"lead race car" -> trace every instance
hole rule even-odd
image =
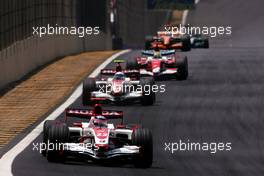
[[[101,105],[96,104],[93,109],[65,109],[65,120],[61,121],[49,120],[45,121],[43,128],[43,143],[48,147],[41,153],[47,157],[48,162],[65,162],[68,158],[72,157],[86,161],[108,162],[117,161],[132,163],[137,167],[151,167],[153,156],[153,150],[152,135],[149,129],[144,128],[140,128],[140,125],[123,125],[123,111],[107,110],[102,110]],[[84,120],[81,122],[73,122],[71,127],[68,125],[69,117],[76,117]],[[117,125],[108,122],[111,119],[121,119],[121,123]]]
[[[140,73],[138,69],[129,69],[123,70],[120,64],[124,62],[123,60],[114,60],[117,64],[116,69],[101,69],[101,75],[113,76],[111,77],[98,79],[92,78],[86,78],[83,82],[83,92],[82,97],[83,105],[88,105],[95,101],[98,101],[102,103],[112,102],[115,103],[123,103],[131,101],[139,101],[143,105],[153,105],[155,102],[155,97],[156,97],[155,93],[152,89],[154,82],[153,78],[149,77],[150,78],[140,78]]]
[[[147,36],[145,40],[145,48],[146,50],[150,50],[155,48],[157,47],[160,49],[167,50],[176,49],[180,49],[183,51],[190,51],[191,49],[191,45],[190,36],[179,31],[174,31],[176,32],[170,31],[158,31],[156,36]]]
[[[159,50],[159,48],[155,48],[155,50],[143,50],[141,56],[140,56],[127,62],[127,69],[139,69],[140,71],[140,75],[143,76],[152,76],[156,79],[161,79],[165,77],[174,78],[181,80],[186,80],[188,76],[188,61],[186,55],[185,57],[179,56],[181,55],[176,55],[175,50]]]

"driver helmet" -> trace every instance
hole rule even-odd
[[[122,72],[117,72],[116,74],[115,72],[114,79],[117,80],[124,80],[125,78],[125,74]]]
[[[96,127],[107,127],[107,121],[105,117],[103,116],[95,116],[94,120],[93,121],[93,125]]]
[[[156,51],[155,49],[154,54],[154,58],[161,58],[161,54],[160,51]]]

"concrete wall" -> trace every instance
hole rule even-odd
[[[97,50],[108,50],[112,48],[112,39],[109,19],[109,13],[106,14],[106,23],[104,31],[97,36],[92,35],[85,38],[79,38],[76,36],[50,36],[41,38],[35,37],[31,37],[21,41],[14,43],[7,48],[0,51],[0,89],[2,89],[9,84],[20,79],[33,70],[57,58],[86,51]],[[168,18],[170,13],[167,11],[151,11],[146,8],[147,5],[146,0],[118,0],[118,30],[118,35],[123,39],[124,47],[143,47],[144,43],[145,35],[150,34],[154,34],[160,25],[165,23]],[[110,4],[107,3],[107,12],[109,12]],[[75,12],[66,12],[69,13],[77,13]],[[77,0],[73,1],[77,3]],[[77,24],[71,24],[74,26]]]
[[[62,35],[53,35],[42,37],[33,36],[20,41],[15,42],[6,48],[0,51],[0,90],[4,88],[9,84],[15,81],[19,80],[30,72],[39,67],[57,58],[86,51],[101,50],[110,50],[112,46],[111,36],[109,27],[108,20],[105,20],[106,22],[104,29],[100,33],[99,35],[87,35],[83,38],[79,38],[78,36]],[[79,21],[74,19],[70,19],[74,22],[69,25],[72,26],[76,26],[81,25]],[[78,12],[68,12],[64,10],[64,14],[75,14]],[[109,19],[108,13],[105,19]],[[77,4],[77,0],[73,1]],[[109,8],[107,3],[106,5],[108,9]],[[96,18],[91,16],[90,18]]]
[[[20,79],[27,74],[37,68],[55,59],[56,58],[91,50],[100,50],[111,49],[110,35],[102,33],[97,36],[92,36],[84,38],[80,38],[75,36],[49,36],[41,38],[37,37],[32,37],[16,43],[5,49],[0,52],[0,88],[3,88],[10,83],[11,83]]]

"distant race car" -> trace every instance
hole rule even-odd
[[[195,35],[191,35],[191,40],[190,38],[191,43],[191,47],[194,48],[209,48],[209,39],[206,37],[200,34],[193,34]]]
[[[190,36],[188,35],[186,35],[180,32],[174,32],[162,31],[158,31],[157,34],[157,36],[147,36],[145,40],[145,50],[150,50],[156,48],[162,49],[164,50],[169,49],[167,50],[176,49],[180,49],[183,51],[190,51],[191,49],[191,45]]]
[[[118,60],[118,64],[115,69],[105,69],[101,70],[101,75],[107,75],[112,77],[98,79],[92,78],[88,78],[83,81],[83,92],[82,97],[83,105],[88,105],[95,101],[100,101],[101,103],[105,102],[109,102],[118,103],[132,101],[139,101],[143,105],[153,105],[155,102],[155,92],[151,89],[144,89],[144,87],[152,87],[154,84],[154,79],[150,77],[146,78],[139,78],[140,73],[138,69],[130,69],[122,70],[120,63]]]
[[[48,147],[42,151],[42,155],[47,157],[48,162],[64,162],[68,160],[66,159],[73,158],[85,161],[107,162],[116,161],[132,163],[136,167],[148,168],[152,166],[153,150],[152,135],[149,129],[139,127],[141,125],[123,125],[123,111],[107,110],[102,110],[101,105],[96,104],[93,109],[65,109],[65,121],[46,120],[43,127],[43,144]],[[119,124],[115,125],[108,120],[118,119],[122,120]],[[73,118],[68,117],[75,117],[83,120],[78,122],[71,122]]]
[[[127,63],[127,69],[139,69],[140,71],[140,75],[143,76],[153,76],[155,79],[158,78],[162,79],[164,77],[175,78],[181,80],[186,80],[188,76],[188,61],[186,56],[184,57],[177,55],[176,56],[175,50],[162,50],[158,51],[152,50],[144,50],[146,51],[142,51],[142,55],[138,57],[133,60],[129,60]]]

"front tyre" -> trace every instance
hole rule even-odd
[[[63,123],[59,123],[61,124],[54,124],[49,127],[48,136],[48,143],[49,145],[46,154],[47,160],[50,162],[59,162],[64,160],[64,156],[63,154],[64,148],[63,144],[67,142],[68,142],[70,133],[67,124]]]
[[[49,129],[52,124],[55,124],[55,121],[53,120],[47,120],[44,122],[43,129],[43,145],[47,146],[48,144],[48,137]],[[41,153],[45,158],[46,155],[46,151],[47,151],[45,147],[45,150],[42,150]]]
[[[140,152],[139,156],[135,158],[134,165],[135,167],[144,168],[148,168],[152,166],[153,158],[153,144],[152,135],[150,131],[150,130],[143,128],[139,128],[135,130],[134,131],[132,135],[132,145],[135,145],[140,147]]]

